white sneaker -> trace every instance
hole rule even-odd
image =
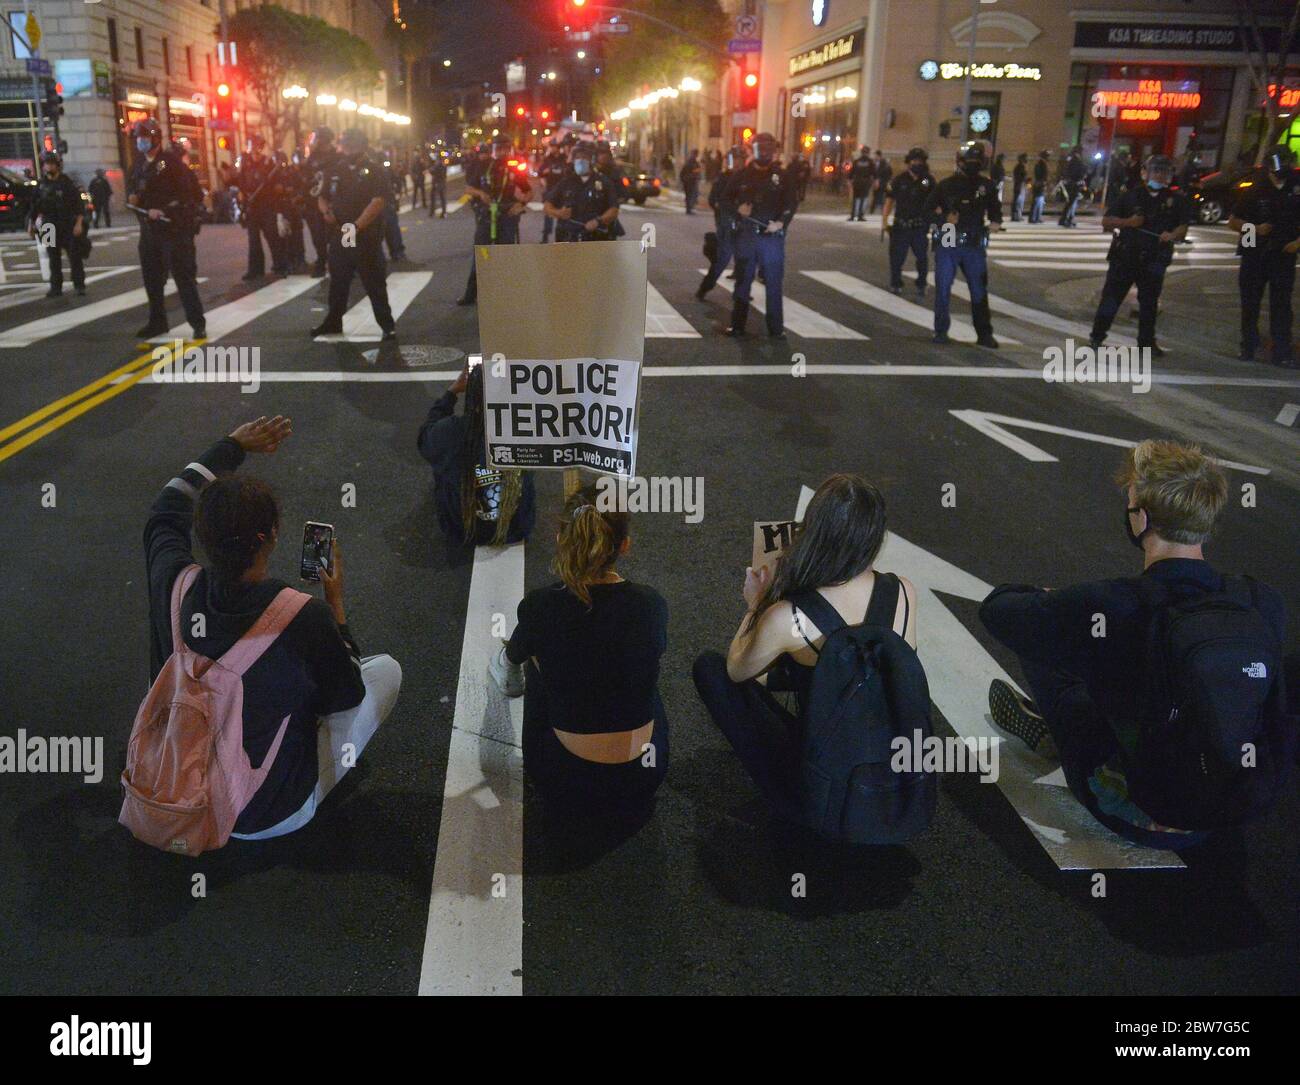
[[[520,697],[524,692],[525,682],[522,664],[513,664],[506,656],[506,649],[504,643],[499,650],[489,661],[488,674],[507,697]]]

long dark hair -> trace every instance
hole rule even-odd
[[[746,635],[752,633],[762,616],[771,606],[801,591],[845,583],[871,566],[882,547],[886,526],[886,506],[884,497],[874,484],[855,474],[835,474],[826,479],[818,488],[808,506],[802,524],[797,527],[791,546],[778,559],[771,582],[751,614],[744,630]]]
[[[462,451],[461,504],[463,530],[466,543],[473,544],[477,534],[478,489],[475,468],[485,462],[486,453],[482,364],[470,369],[466,386],[464,415],[466,423],[464,431]],[[501,469],[501,495],[492,545],[503,545],[522,494],[522,472],[514,469]]]
[[[194,532],[209,559],[212,573],[217,580],[227,582],[238,580],[253,564],[258,548],[278,530],[280,515],[278,499],[269,485],[260,479],[242,475],[216,479],[202,490],[197,501],[194,518]]]

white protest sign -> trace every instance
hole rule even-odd
[[[586,467],[594,471],[625,476],[635,475],[636,407],[640,365],[633,361],[585,358],[554,360],[509,360],[484,366],[485,428],[489,463],[493,466],[542,469]]]
[[[647,298],[647,256],[637,241],[559,244],[478,246],[475,251],[479,293],[479,323],[483,369],[488,463],[496,466],[535,469],[584,467],[607,474],[635,474],[639,380],[644,344]]]
[[[755,570],[765,566],[773,566],[782,553],[789,548],[793,538],[793,530],[798,521],[779,521],[775,522],[754,522],[754,527],[751,567]]]

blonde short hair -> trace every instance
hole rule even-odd
[[[1115,479],[1126,492],[1131,485],[1136,493],[1135,505],[1146,511],[1152,531],[1167,541],[1187,545],[1199,545],[1208,538],[1227,498],[1227,479],[1217,463],[1198,446],[1163,440],[1147,439],[1129,451]]]

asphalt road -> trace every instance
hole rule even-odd
[[[0,776],[0,990],[9,993],[414,993],[419,982],[472,562],[439,540],[415,435],[429,403],[479,338],[474,310],[455,307],[468,267],[472,221],[465,211],[432,222],[420,211],[402,216],[411,263],[395,267],[414,294],[398,321],[401,350],[364,342],[312,343],[307,332],[323,314],[323,286],[314,283],[220,339],[259,351],[264,380],[256,395],[229,384],[104,384],[108,396],[76,417],[31,415],[146,353],[132,333],[144,320],[131,230],[98,237],[91,269],[128,268],[92,284],[89,298],[42,299],[17,235],[0,236],[7,284],[0,292],[0,496],[7,548],[0,569],[3,733],[103,735],[105,776],[95,785],[55,774]],[[522,988],[524,993],[1296,993],[1299,973],[1296,781],[1268,820],[1219,841],[1182,871],[1114,871],[1100,900],[1084,873],[1061,874],[1001,792],[964,776],[944,776],[934,828],[907,846],[845,856],[771,826],[742,770],[694,697],[689,666],[700,650],[725,647],[739,619],[752,521],[792,515],[800,489],[839,469],[864,473],[885,489],[894,532],[982,581],[1066,582],[1137,571],[1110,476],[1121,452],[1111,441],[1169,434],[1203,441],[1222,458],[1269,472],[1230,474],[1257,487],[1254,507],[1231,506],[1209,554],[1223,569],[1249,571],[1300,604],[1295,542],[1300,443],[1286,405],[1300,403],[1300,375],[1236,360],[1235,271],[1223,230],[1202,229],[1165,289],[1154,389],[1046,384],[1036,372],[1070,327],[1083,339],[1101,286],[1096,225],[1020,227],[996,238],[990,289],[1020,314],[993,313],[1003,350],[936,345],[893,299],[869,305],[842,290],[888,283],[878,224],[850,225],[830,211],[796,220],[789,242],[786,297],[802,304],[785,343],[758,334],[741,344],[720,338],[729,296],[693,299],[707,217],[688,218],[671,198],[624,214],[632,237],[655,226],[649,280],[693,337],[647,339],[642,399],[639,473],[704,478],[705,515],[698,525],[665,513],[638,516],[626,576],[652,584],[669,600],[671,633],[661,684],[672,727],[673,763],[652,815],[643,826],[554,824],[529,796],[524,811]],[[279,841],[236,845],[187,865],[143,850],[115,822],[127,734],[147,677],[147,633],[140,536],[147,507],[160,487],[211,441],[248,417],[279,412],[294,418],[295,437],[278,455],[249,465],[279,489],[285,523],[331,519],[348,547],[348,614],[364,652],[389,651],[404,665],[402,699],[360,763],[307,829]],[[209,226],[200,237],[201,289],[209,312],[245,297],[241,230]],[[540,528],[526,550],[527,586],[546,583],[559,477],[542,478]],[[1001,423],[1049,460],[989,436],[952,412],[978,412],[1086,436]],[[942,602],[1013,676],[1016,665],[983,634],[970,599]],[[117,297],[102,315],[52,335],[43,320]],[[301,373],[389,375],[385,380],[302,380]],[[273,571],[292,580],[293,546],[283,546]],[[357,485],[357,507],[339,509],[341,485]],[[540,213],[523,222],[524,241],[539,239]],[[747,372],[717,377],[693,368],[732,365]],[[807,897],[791,896],[792,875],[806,875]],[[38,425],[64,423],[16,448]],[[1134,334],[1127,306],[1115,332]],[[811,375],[789,375],[800,354]]]

